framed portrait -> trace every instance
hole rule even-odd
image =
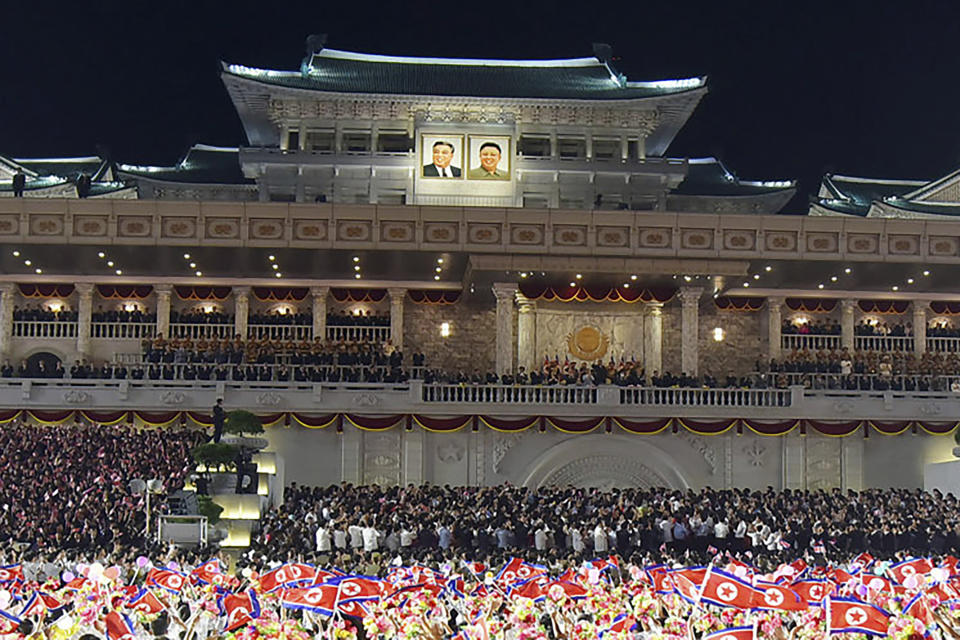
[[[478,136],[470,135],[469,140],[469,148],[467,178],[471,180],[511,180],[511,136]]]
[[[423,134],[421,138],[421,177],[425,178],[448,179],[462,179],[464,172],[463,168],[464,152],[464,137],[459,135],[437,135]]]

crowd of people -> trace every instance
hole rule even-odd
[[[758,371],[762,374],[786,379],[788,384],[800,384],[822,388],[855,390],[934,391],[952,390],[951,386],[960,374],[960,354],[928,351],[919,356],[912,352],[895,351],[887,352],[853,350],[807,350],[795,349],[785,357],[758,365]]]
[[[369,310],[360,312],[350,313],[348,310],[344,309],[337,312],[329,312],[326,316],[326,322],[328,326],[349,327],[390,327],[390,317],[388,313],[383,313]]]
[[[63,308],[55,309],[37,304],[26,307],[14,306],[13,313],[13,321],[77,322],[78,318],[78,312],[74,310]]]
[[[234,315],[216,310],[204,310],[200,309],[184,310],[179,310],[171,309],[169,322],[172,324],[190,324],[231,325],[235,323]]]
[[[275,310],[250,313],[248,319],[248,323],[253,325],[294,326],[312,326],[312,314],[301,312],[290,312]]]
[[[781,335],[841,335],[842,331],[841,325],[836,321],[828,318],[821,320],[820,319],[807,322],[798,322],[788,319],[784,320],[781,325]]]
[[[902,337],[908,337],[914,335],[912,323],[893,323],[889,324],[885,322],[870,322],[863,320],[854,326],[854,335],[859,336]]]
[[[122,308],[113,308],[105,310],[99,305],[97,309],[91,312],[91,321],[95,323],[142,323],[155,324],[157,320],[157,316],[156,312],[150,311],[141,311],[138,306],[130,309]]]
[[[372,638],[538,640],[714,640],[818,640],[836,633],[888,636],[897,640],[958,640],[960,631],[960,538],[956,498],[917,490],[819,491],[677,490],[649,488],[606,490],[565,487],[382,487],[341,485],[322,488],[289,486],[283,506],[268,512],[252,546],[232,563],[212,549],[160,550],[137,536],[96,539],[71,547],[38,534],[21,543],[0,542],[0,632],[24,639],[39,631],[52,640],[83,637],[225,638],[230,640],[335,638],[345,640]],[[44,474],[40,490],[60,492],[45,507],[84,498]],[[47,519],[35,518],[23,526],[41,530]],[[106,512],[101,526],[112,527],[111,513]]]

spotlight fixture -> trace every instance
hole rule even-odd
[[[353,256],[352,260],[356,263],[357,261],[358,263],[360,259],[359,256]]]
[[[197,277],[201,277],[202,275],[202,271],[196,271],[195,274]]]
[[[103,258],[105,257],[105,253],[103,251],[99,251],[101,252],[98,252],[98,257],[102,259]],[[15,255],[18,255],[18,252],[15,252]]]
[[[926,270],[924,270],[922,274],[924,276],[928,276],[930,275],[930,271]]]
[[[189,253],[185,253],[184,252],[183,257],[185,260],[189,260],[191,256],[190,255]]]
[[[637,279],[637,275],[631,275],[630,279],[632,280],[630,281],[636,281]]]
[[[850,274],[852,271],[852,269],[848,267],[844,269],[844,273],[846,274]]]
[[[765,271],[768,272],[772,271],[772,266],[768,265],[766,266],[765,267]]]

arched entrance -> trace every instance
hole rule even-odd
[[[26,358],[29,374],[39,377],[46,375],[51,375],[56,368],[57,364],[61,362],[61,358],[53,353],[44,351],[34,353]]]

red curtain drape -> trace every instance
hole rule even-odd
[[[98,294],[105,299],[143,299],[149,296],[153,291],[153,285],[106,285],[96,285]]]
[[[579,285],[572,286],[567,285],[553,286],[532,282],[520,282],[519,287],[521,294],[532,300],[571,302],[625,302],[630,303],[639,302],[656,302],[665,303],[672,299],[676,293],[676,288],[670,287],[646,288],[639,286],[624,285],[615,287],[604,286],[594,287]]]
[[[786,298],[785,305],[790,309],[794,311],[800,311],[814,313],[827,313],[832,311],[836,306],[838,300],[832,299],[826,299],[812,298],[808,299],[802,298]]]
[[[76,287],[72,284],[20,284],[19,289],[22,296],[28,298],[49,298],[53,297],[60,298],[64,298],[69,297],[74,291]]]
[[[909,309],[910,301],[906,300],[862,300],[858,304],[860,310],[866,313],[893,314],[900,314],[904,313]]]
[[[258,301],[265,302],[299,302],[305,299],[309,294],[309,288],[305,287],[253,287],[252,292],[254,296]]]
[[[642,421],[631,420],[624,418],[611,418],[612,422],[622,429],[631,433],[649,435],[659,433],[668,428],[672,424],[672,419],[666,418]]]
[[[412,302],[419,304],[454,304],[459,301],[462,293],[460,290],[409,290],[408,295]]]
[[[436,432],[452,432],[474,424],[474,416],[461,416],[449,418],[433,418],[422,415],[414,415],[410,417],[414,423],[429,431]]]
[[[540,417],[536,416],[518,419],[498,419],[490,416],[480,415],[478,418],[478,422],[496,431],[507,432],[517,432],[524,431],[537,425],[540,421]]]
[[[331,288],[330,295],[338,302],[345,303],[368,302],[380,302],[386,297],[387,293],[386,289],[361,289]]]
[[[177,295],[181,300],[193,300],[202,301],[211,300],[222,301],[227,299],[230,295],[232,291],[232,287],[226,286],[176,286],[174,288]]]
[[[960,301],[930,301],[930,307],[933,312],[938,315],[955,315],[960,314]]]
[[[765,305],[765,299],[758,297],[719,296],[713,300],[716,307],[721,310],[747,311],[752,312],[760,310]]]
[[[602,417],[579,420],[570,420],[559,418],[549,417],[545,417],[545,422],[555,429],[567,433],[588,433],[606,424],[606,418]]]

